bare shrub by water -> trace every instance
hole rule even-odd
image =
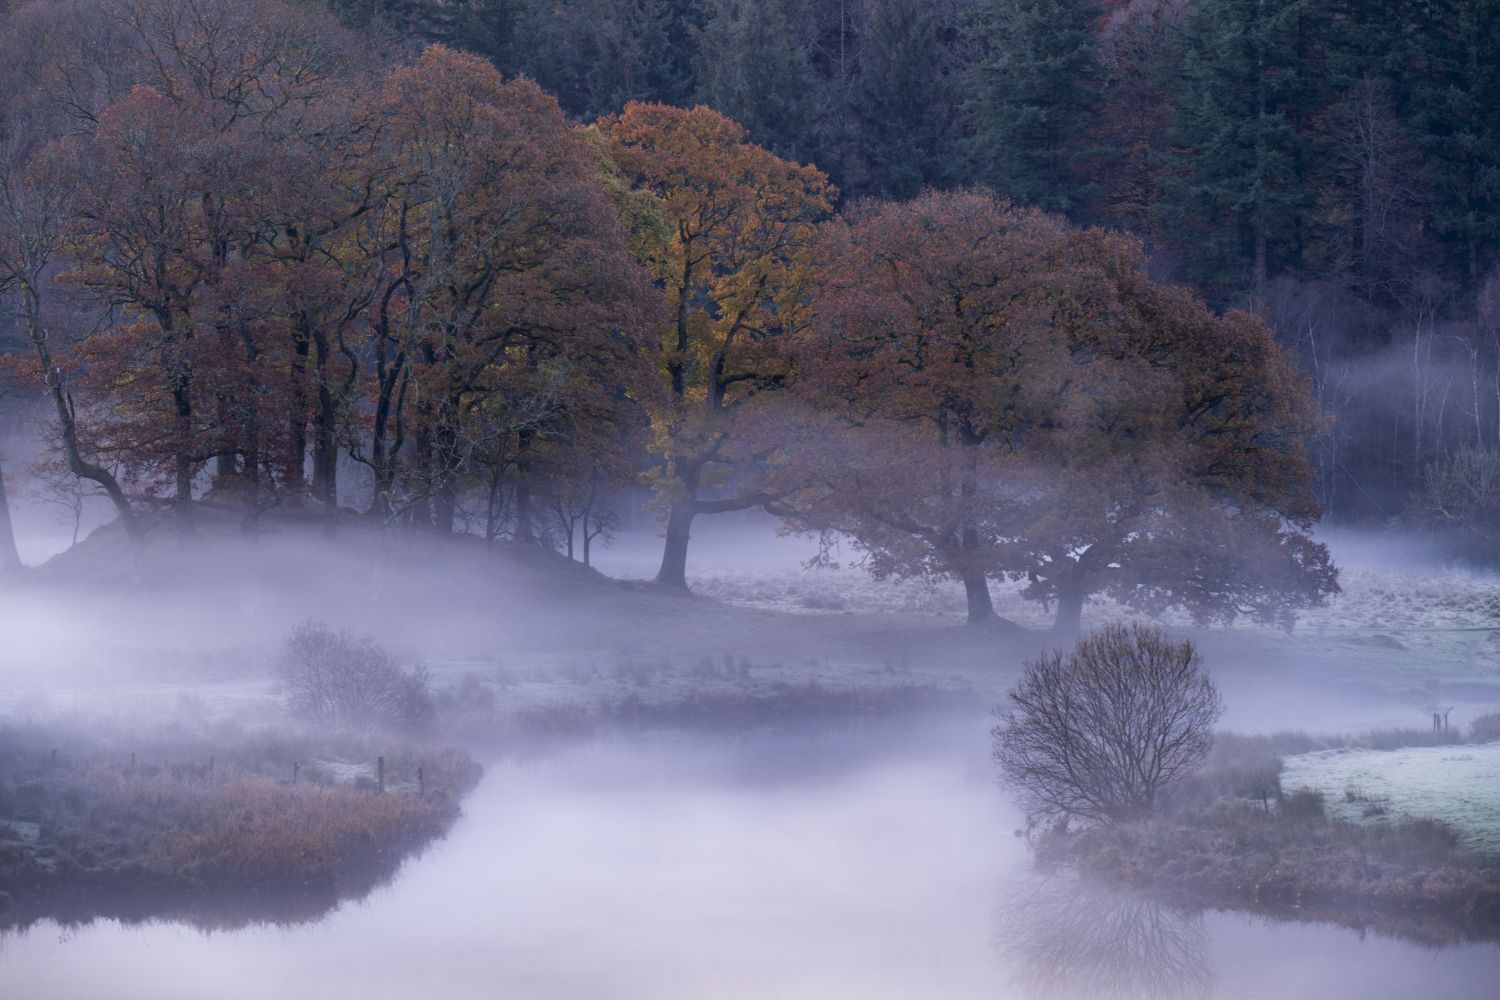
[[[1212,744],[1212,727],[1222,713],[1222,703],[1191,642],[1172,642],[1163,631],[1148,627],[1110,625],[1081,640],[1070,654],[1055,649],[1028,663],[1008,705],[995,710],[1000,723],[993,731],[993,755],[1009,784],[1021,794],[1033,815],[1083,818],[1108,822],[1143,818],[1154,812],[1165,792],[1204,760]]]

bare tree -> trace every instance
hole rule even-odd
[[[999,910],[1001,926],[995,941],[1014,969],[1019,993],[1033,1000],[1140,1000],[1202,1000],[1211,993],[1214,980],[1208,935],[1201,913],[1179,909],[1143,893],[1097,885],[1086,879],[1045,877],[1018,884]]]
[[[1422,487],[1414,498],[1412,506],[1414,515],[1433,530],[1446,534],[1468,557],[1484,561],[1500,558],[1500,450],[1466,446],[1424,467]]]
[[[351,727],[386,726],[417,731],[430,725],[434,709],[424,669],[404,670],[390,653],[369,638],[335,630],[325,624],[311,621],[298,624],[284,644],[278,664],[278,673],[292,713],[312,722]]]
[[[1171,786],[1203,761],[1212,743],[1212,727],[1223,712],[1220,698],[1191,642],[1173,642],[1161,630],[1137,624],[1131,626],[1109,625],[1081,640],[1070,654],[1055,649],[1026,664],[1020,683],[1010,692],[1010,704],[995,710],[1000,723],[993,730],[993,755],[1008,783],[1023,796],[1032,815],[1081,818],[1103,822],[1129,821],[1150,816]]]

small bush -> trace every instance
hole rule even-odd
[[[1487,742],[1500,739],[1500,712],[1489,712],[1476,717],[1470,724],[1470,736],[1474,741]]]
[[[434,715],[434,706],[425,669],[403,670],[393,656],[371,639],[332,629],[324,623],[305,622],[297,626],[284,644],[277,668],[292,712],[304,720],[344,727],[386,727],[420,732],[430,728]]]
[[[1325,797],[1321,792],[1306,788],[1300,788],[1284,796],[1280,803],[1280,813],[1286,819],[1299,822],[1310,822],[1321,821],[1326,818]]]
[[[1386,728],[1372,730],[1358,741],[1370,749],[1384,751],[1421,747],[1452,745],[1463,742],[1460,734],[1455,730],[1436,731],[1429,728]]]
[[[1385,856],[1412,862],[1429,862],[1446,860],[1459,848],[1460,837],[1456,829],[1443,821],[1427,818],[1417,818],[1371,827],[1369,836]]]
[[[1022,794],[1034,816],[1072,816],[1111,823],[1151,816],[1166,793],[1204,761],[1212,745],[1212,727],[1223,711],[1219,695],[1190,642],[1174,643],[1158,628],[1109,626],[1082,640],[1069,655],[1056,650],[1027,665],[1007,707],[995,710],[1000,723],[993,731],[993,756],[1009,783]]]

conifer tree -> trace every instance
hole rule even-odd
[[[821,113],[818,83],[812,65],[812,47],[809,33],[803,30],[804,0],[707,0],[708,20],[699,35],[697,59],[698,100],[747,128],[750,140],[789,160],[804,163],[817,159],[816,139]]]
[[[1243,286],[1262,289],[1271,275],[1298,260],[1309,201],[1308,176],[1311,166],[1305,116],[1314,108],[1311,94],[1326,85],[1323,57],[1329,22],[1325,6],[1309,0],[1199,0],[1185,23],[1174,123],[1168,137],[1169,174],[1159,215],[1182,249],[1192,255],[1185,265],[1186,273],[1212,290]]]
[[[969,70],[970,99],[966,105],[973,133],[969,148],[974,176],[1016,202],[1080,217],[1093,190],[1083,172],[1092,147],[1090,136],[1099,104],[1098,84],[1101,74],[1092,23],[1097,11],[1091,0],[988,0],[979,10],[972,32],[982,52]]]
[[[1490,0],[1434,0],[1412,4],[1408,34],[1412,59],[1397,73],[1409,85],[1405,116],[1434,174],[1432,225],[1448,247],[1452,272],[1472,286],[1481,281],[1500,247],[1500,63],[1495,54],[1500,43],[1500,5]]]
[[[950,4],[928,0],[873,0],[862,39],[860,76],[854,98],[860,155],[868,175],[864,191],[875,196],[905,199],[928,187],[941,187],[955,179],[956,58],[952,48],[956,20]]]

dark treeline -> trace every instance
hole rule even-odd
[[[942,575],[964,582],[971,622],[993,621],[990,582],[1011,579],[1073,631],[1087,597],[1104,591],[1146,609],[1278,622],[1337,588],[1327,551],[1307,536],[1325,506],[1348,517],[1419,512],[1482,527],[1494,489],[1498,357],[1483,179],[1444,175],[1435,130],[1469,118],[1416,115],[1430,52],[1381,73],[1360,73],[1355,43],[1392,54],[1327,7],[1226,3],[1100,10],[1086,4],[666,3],[321,5],[274,0],[34,0],[6,11],[0,58],[0,297],[7,312],[4,375],[42,400],[53,440],[42,472],[65,493],[103,494],[136,538],[162,513],[187,534],[206,504],[241,513],[247,533],[271,510],[303,510],[337,532],[342,510],[434,531],[548,543],[582,560],[619,515],[612,498],[644,481],[666,532],[659,582],[682,588],[696,518],[759,507],[826,539],[849,538],[877,575]]]
[[[1481,0],[588,0],[562,4],[542,0],[328,0],[345,19],[409,39],[437,40],[482,54],[506,73],[532,77],[578,121],[616,112],[629,100],[709,105],[746,126],[752,140],[798,162],[816,162],[845,198],[908,198],[923,189],[982,183],[1017,202],[1064,213],[1076,223],[1124,227],[1146,241],[1156,273],[1191,282],[1216,304],[1249,307],[1264,317],[1312,376],[1319,402],[1333,420],[1316,453],[1323,506],[1334,521],[1379,524],[1414,513],[1425,475],[1463,449],[1500,449],[1500,63],[1500,5]]]

